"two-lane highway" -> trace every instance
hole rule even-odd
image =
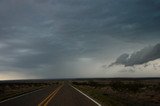
[[[54,98],[51,98],[53,99],[49,102],[48,106],[98,106],[98,104],[97,104],[90,99],[85,96],[79,92],[70,85],[68,84],[64,84],[61,89],[57,93]]]
[[[12,99],[7,100],[3,102],[0,102],[0,106],[101,106],[97,102],[90,98],[86,95],[79,91],[77,89],[66,83],[63,84],[58,86],[53,86],[37,91],[26,94]]]

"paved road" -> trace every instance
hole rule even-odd
[[[70,85],[66,83],[63,84],[58,86],[52,86],[41,90],[24,95],[17,98],[12,99],[4,102],[0,103],[0,106],[100,106],[99,104],[87,97],[83,94],[78,91]]]
[[[57,88],[57,86],[50,86],[52,87],[47,87],[47,88],[37,91],[24,95],[11,99],[10,99],[6,101],[1,103],[0,101],[0,106],[37,106],[37,104],[41,101],[47,96],[49,95],[49,93]]]

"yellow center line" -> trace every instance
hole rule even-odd
[[[41,103],[37,106],[41,106],[44,102],[50,98],[50,96],[56,91],[51,92]]]
[[[56,91],[48,100],[49,101],[45,101],[47,102],[43,105],[45,106],[49,105],[48,104],[51,100],[58,92],[62,87],[61,85]]]
[[[47,106],[47,105],[50,101],[55,95],[62,87],[64,85],[62,85],[48,95],[42,102],[37,105],[39,106]]]
[[[50,98],[52,94],[55,94],[53,93],[57,90],[55,90],[49,94],[40,104],[37,105],[39,106],[43,106],[41,105],[45,103],[45,101],[46,101]]]

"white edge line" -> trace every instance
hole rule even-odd
[[[20,95],[10,98],[6,99],[2,101],[0,101],[0,104],[5,102],[11,100],[24,96],[32,93],[37,92],[45,88],[41,88],[41,89],[36,90],[26,93]]]
[[[69,85],[79,92],[85,96],[89,99],[91,100],[99,106],[101,106],[101,104],[100,104],[90,97],[78,89],[71,85]]]

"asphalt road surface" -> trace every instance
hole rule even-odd
[[[6,100],[7,101],[0,102],[0,106],[101,106],[97,102],[90,98],[86,95],[79,91],[77,89],[66,83],[63,84],[58,86],[53,86],[43,89],[37,91],[31,92],[27,94],[23,95],[10,99]]]

